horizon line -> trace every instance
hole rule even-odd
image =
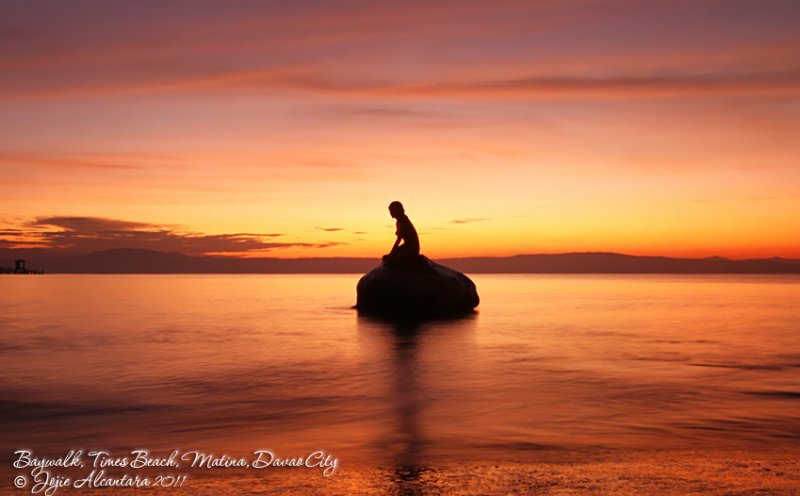
[[[623,252],[598,250],[590,250],[588,251],[578,251],[519,253],[511,255],[480,255],[458,256],[444,256],[435,258],[442,260],[495,259],[508,259],[517,257],[536,256],[591,255],[608,255],[641,258],[656,258],[678,260],[714,260],[712,259],[735,261],[774,260],[800,261],[800,258],[787,257],[778,255],[749,257],[731,257],[714,254],[705,256],[681,256],[657,254],[635,254]],[[381,255],[371,256],[318,256],[296,257],[256,256],[241,256],[219,255],[211,253],[203,254],[188,254],[175,251],[166,251],[144,248],[130,248],[122,247],[88,252],[72,253],[51,253],[55,257],[41,260],[53,260],[59,258],[69,258],[116,252],[143,252],[157,254],[175,255],[192,258],[224,259],[233,260],[350,260],[379,260]],[[7,248],[2,251],[17,252],[31,251],[31,248]],[[51,251],[46,248],[32,248],[35,250]]]

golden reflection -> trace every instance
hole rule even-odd
[[[428,370],[420,356],[439,331],[446,331],[453,339],[465,331],[464,323],[471,327],[478,314],[474,312],[462,317],[424,321],[390,321],[362,315],[358,315],[358,326],[363,332],[381,337],[388,352],[389,373],[387,378],[389,398],[394,419],[390,431],[386,432],[386,439],[379,441],[379,445],[390,447],[391,478],[395,495],[414,496],[425,494],[424,475],[429,469],[431,448],[434,444],[435,433],[426,432],[424,418],[433,399],[428,385],[436,379],[428,377]]]

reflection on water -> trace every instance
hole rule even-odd
[[[3,308],[0,317],[0,420],[11,428],[0,433],[4,454],[19,446],[62,452],[65,447],[147,447],[152,449],[197,448],[232,453],[268,448],[287,456],[325,448],[348,463],[377,463],[395,465],[399,491],[412,494],[427,465],[438,459],[517,460],[560,449],[631,448],[691,448],[708,444],[737,447],[795,445],[800,439],[800,352],[797,341],[800,278],[781,276],[475,276],[483,300],[478,312],[469,318],[401,326],[360,316],[353,309],[357,276],[197,275],[139,276],[55,276],[0,279]]]
[[[426,371],[421,368],[418,358],[419,349],[424,346],[425,333],[444,328],[452,339],[465,330],[477,316],[476,312],[459,317],[438,320],[397,322],[359,315],[358,323],[360,332],[376,334],[385,338],[386,344],[392,354],[392,367],[389,375],[393,383],[392,393],[390,399],[394,412],[396,427],[394,431],[389,434],[397,440],[381,443],[386,446],[394,444],[393,455],[393,481],[395,485],[395,494],[406,496],[422,495],[424,485],[420,479],[426,471],[425,451],[428,440],[421,424],[425,413],[426,398],[425,384],[432,379],[425,377]]]

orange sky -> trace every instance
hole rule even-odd
[[[385,206],[392,200],[402,200],[422,237],[423,253],[435,257],[578,251],[596,251],[689,256],[800,257],[800,138],[800,5],[793,1],[634,1],[630,0],[456,1],[392,2],[354,1],[284,2],[78,2],[3,2],[0,22],[0,247],[39,247],[76,252],[127,246],[198,253],[228,253],[247,256],[378,256],[392,247],[394,228]]]

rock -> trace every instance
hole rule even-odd
[[[361,278],[357,285],[357,310],[368,313],[400,317],[441,316],[470,312],[479,304],[479,298],[475,284],[464,274],[434,262],[419,254],[418,258],[401,262],[386,262],[370,271]]]

